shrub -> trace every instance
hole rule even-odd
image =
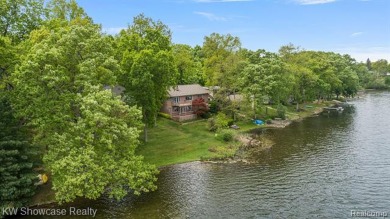
[[[217,139],[225,142],[229,142],[233,140],[235,135],[234,131],[232,130],[226,129],[222,129],[224,130],[221,130],[216,134],[215,135]]]
[[[209,112],[212,113],[217,113],[218,111],[218,106],[216,101],[213,100],[209,102]]]
[[[207,123],[207,127],[209,131],[215,132],[217,130],[216,121],[215,123],[215,118],[209,118]]]
[[[214,132],[228,127],[229,121],[229,120],[225,114],[221,112],[220,112],[213,118],[209,118],[208,121],[207,126],[208,124],[208,130]]]
[[[219,134],[220,137],[223,141],[228,142],[232,141],[234,138],[234,132],[232,130],[228,130],[224,129],[226,130],[221,130],[221,132]]]
[[[227,128],[229,123],[229,119],[228,118],[224,113],[220,112],[219,112],[215,118],[215,123],[217,127],[217,129],[220,129]]]
[[[193,110],[196,115],[201,117],[204,118],[204,116],[208,111],[209,110],[207,105],[204,99],[202,98],[198,98],[192,101]]]
[[[211,113],[209,112],[207,112],[199,116],[202,117],[200,118],[207,119],[211,117]]]

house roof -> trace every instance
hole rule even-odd
[[[203,94],[207,94],[209,93],[208,89],[207,89],[203,87],[198,84],[193,84],[189,85],[179,85],[170,89],[168,92],[170,97],[182,96],[195,95]]]

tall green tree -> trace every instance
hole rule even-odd
[[[366,66],[369,71],[373,70],[372,69],[372,64],[370,59],[368,58],[366,61]]]
[[[390,72],[390,66],[387,60],[383,59],[379,59],[381,60],[378,60],[374,62],[372,62],[372,70],[377,72],[378,73],[382,75],[387,74],[385,73]]]
[[[189,46],[190,45],[180,44],[175,44],[173,47],[173,54],[175,58],[175,62],[177,67],[178,77],[177,83],[180,84],[187,84],[202,83],[203,81],[202,66],[200,62],[197,58],[194,53],[195,53],[194,49]]]
[[[296,109],[298,112],[299,108],[299,104],[302,103],[306,102],[308,100],[312,100],[315,95],[313,93],[318,80],[318,76],[317,76],[309,69],[294,63],[290,63],[287,68],[288,68],[292,75],[292,86],[291,93],[292,97],[296,103]]]
[[[119,199],[126,195],[129,187],[137,194],[155,189],[155,175],[157,171],[155,167],[143,163],[141,157],[135,155],[135,149],[138,144],[139,129],[141,122],[141,111],[135,107],[129,107],[110,91],[103,89],[105,85],[116,85],[116,75],[119,70],[119,66],[113,56],[113,52],[106,38],[102,36],[100,28],[96,25],[81,23],[76,20],[68,25],[52,30],[45,27],[33,32],[30,39],[32,47],[12,76],[12,81],[15,86],[14,90],[13,105],[21,118],[25,118],[36,134],[34,141],[40,145],[46,146],[47,150],[44,156],[45,167],[51,172],[53,188],[56,192],[56,199],[60,202],[68,202],[80,197],[95,199],[106,192],[111,196]]]
[[[366,87],[369,82],[371,74],[368,69],[366,64],[364,63],[356,63],[353,67],[358,76],[359,80],[359,88]]]
[[[359,86],[359,80],[358,76],[354,70],[350,67],[346,67],[344,70],[339,73],[339,77],[342,82],[342,94],[345,96],[352,96],[352,97],[357,93]]]
[[[213,33],[210,35],[205,37],[202,50],[204,57],[204,73],[206,80],[206,85],[215,85],[224,86],[224,80],[228,74],[233,72],[232,69],[236,68],[235,64],[239,63],[238,53],[241,47],[241,43],[238,37],[235,37],[229,34],[223,35],[217,33]]]
[[[278,103],[282,101],[285,102],[288,97],[290,91],[291,85],[287,67],[285,63],[281,60],[277,54],[266,52],[257,55],[258,59],[256,62],[258,64],[249,64],[242,72],[241,77],[241,87],[244,92],[251,98],[253,98],[253,105],[261,105],[264,101],[264,97],[268,97],[272,102]]]
[[[289,66],[295,76],[295,84],[301,88],[294,89],[301,92],[295,94],[296,99],[300,99],[302,101],[318,99],[330,98],[334,95],[338,96],[342,94],[347,95],[352,95],[357,92],[359,85],[358,81],[354,80],[358,77],[356,70],[356,61],[349,56],[329,52],[313,51],[297,51],[291,48],[291,47],[282,47],[280,53],[282,54],[282,58]]]
[[[38,149],[29,143],[29,138],[27,130],[23,125],[22,121],[15,118],[14,111],[9,102],[12,86],[9,80],[9,76],[13,71],[16,60],[16,52],[14,47],[11,43],[11,40],[7,37],[0,36],[0,164],[0,208],[15,207],[20,207],[28,203],[35,191],[34,183],[38,180],[37,175],[32,168],[37,165],[36,156]]]
[[[33,169],[37,164],[36,158],[38,149],[29,143],[26,130],[20,121],[14,117],[12,109],[3,91],[0,91],[0,164],[0,208],[15,207],[20,207],[27,204],[35,193],[35,184],[38,180],[37,174]]]
[[[122,73],[120,76],[121,85],[125,87],[130,104],[134,104],[142,108],[143,121],[145,125],[144,130],[144,138],[147,142],[147,128],[154,125],[156,120],[157,114],[168,95],[167,94],[169,88],[176,84],[177,74],[177,70],[174,57],[172,52],[171,33],[167,26],[159,21],[154,21],[150,18],[147,18],[142,14],[134,18],[133,24],[129,26],[126,30],[121,31],[117,40],[118,54],[121,64]]]
[[[50,0],[47,5],[46,16],[49,21],[52,20],[58,20],[67,21],[69,22],[78,19],[84,19],[90,21],[88,22],[92,22],[92,20],[86,13],[83,8],[79,6],[75,0]]]
[[[17,51],[16,46],[12,45],[11,38],[7,37],[0,36],[0,90],[9,89],[11,89],[12,85],[8,79],[9,75],[13,72],[15,66],[18,62],[19,57]]]
[[[17,43],[27,38],[29,33],[33,30],[38,28],[44,20],[45,16],[44,0],[0,0],[0,36],[7,36],[12,38],[13,42]]]

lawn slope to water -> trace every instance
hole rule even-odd
[[[225,157],[227,153],[229,158],[238,147],[235,143],[224,142],[215,137],[215,133],[211,132],[207,130],[207,120],[199,120],[187,123],[181,123],[163,118],[158,118],[156,127],[148,129],[148,142],[140,144],[137,149],[137,154],[144,156],[146,162],[153,164],[157,166],[162,166],[199,160],[202,158],[216,158]],[[323,107],[335,105],[331,100],[326,102],[316,103],[315,102],[308,105],[302,105],[303,109],[297,113],[294,105],[286,107],[286,116],[289,121],[299,120],[321,112]],[[251,119],[247,119],[236,123],[241,129],[235,130],[236,134],[243,133],[252,129],[261,128],[272,128],[272,125],[267,125],[259,126],[255,125]],[[276,106],[272,107],[268,106],[268,117],[276,117]]]
[[[149,129],[148,132],[148,142],[141,144],[137,149],[137,154],[144,156],[146,162],[160,166],[161,166],[198,160],[202,157],[209,156],[213,153],[208,151],[210,146],[218,146],[226,144],[218,140],[214,137],[214,133],[208,131],[206,126],[208,122],[204,120],[181,124],[164,118],[159,118],[157,121],[157,126]]]

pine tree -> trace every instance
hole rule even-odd
[[[368,58],[366,61],[366,66],[369,71],[372,70],[372,67],[370,59]]]
[[[37,176],[33,171],[34,162],[32,160],[35,150],[26,140],[25,133],[13,115],[9,104],[3,96],[2,98],[0,92],[0,171],[0,208],[13,207],[20,207],[26,204],[34,194],[35,188],[34,184],[37,180]]]

